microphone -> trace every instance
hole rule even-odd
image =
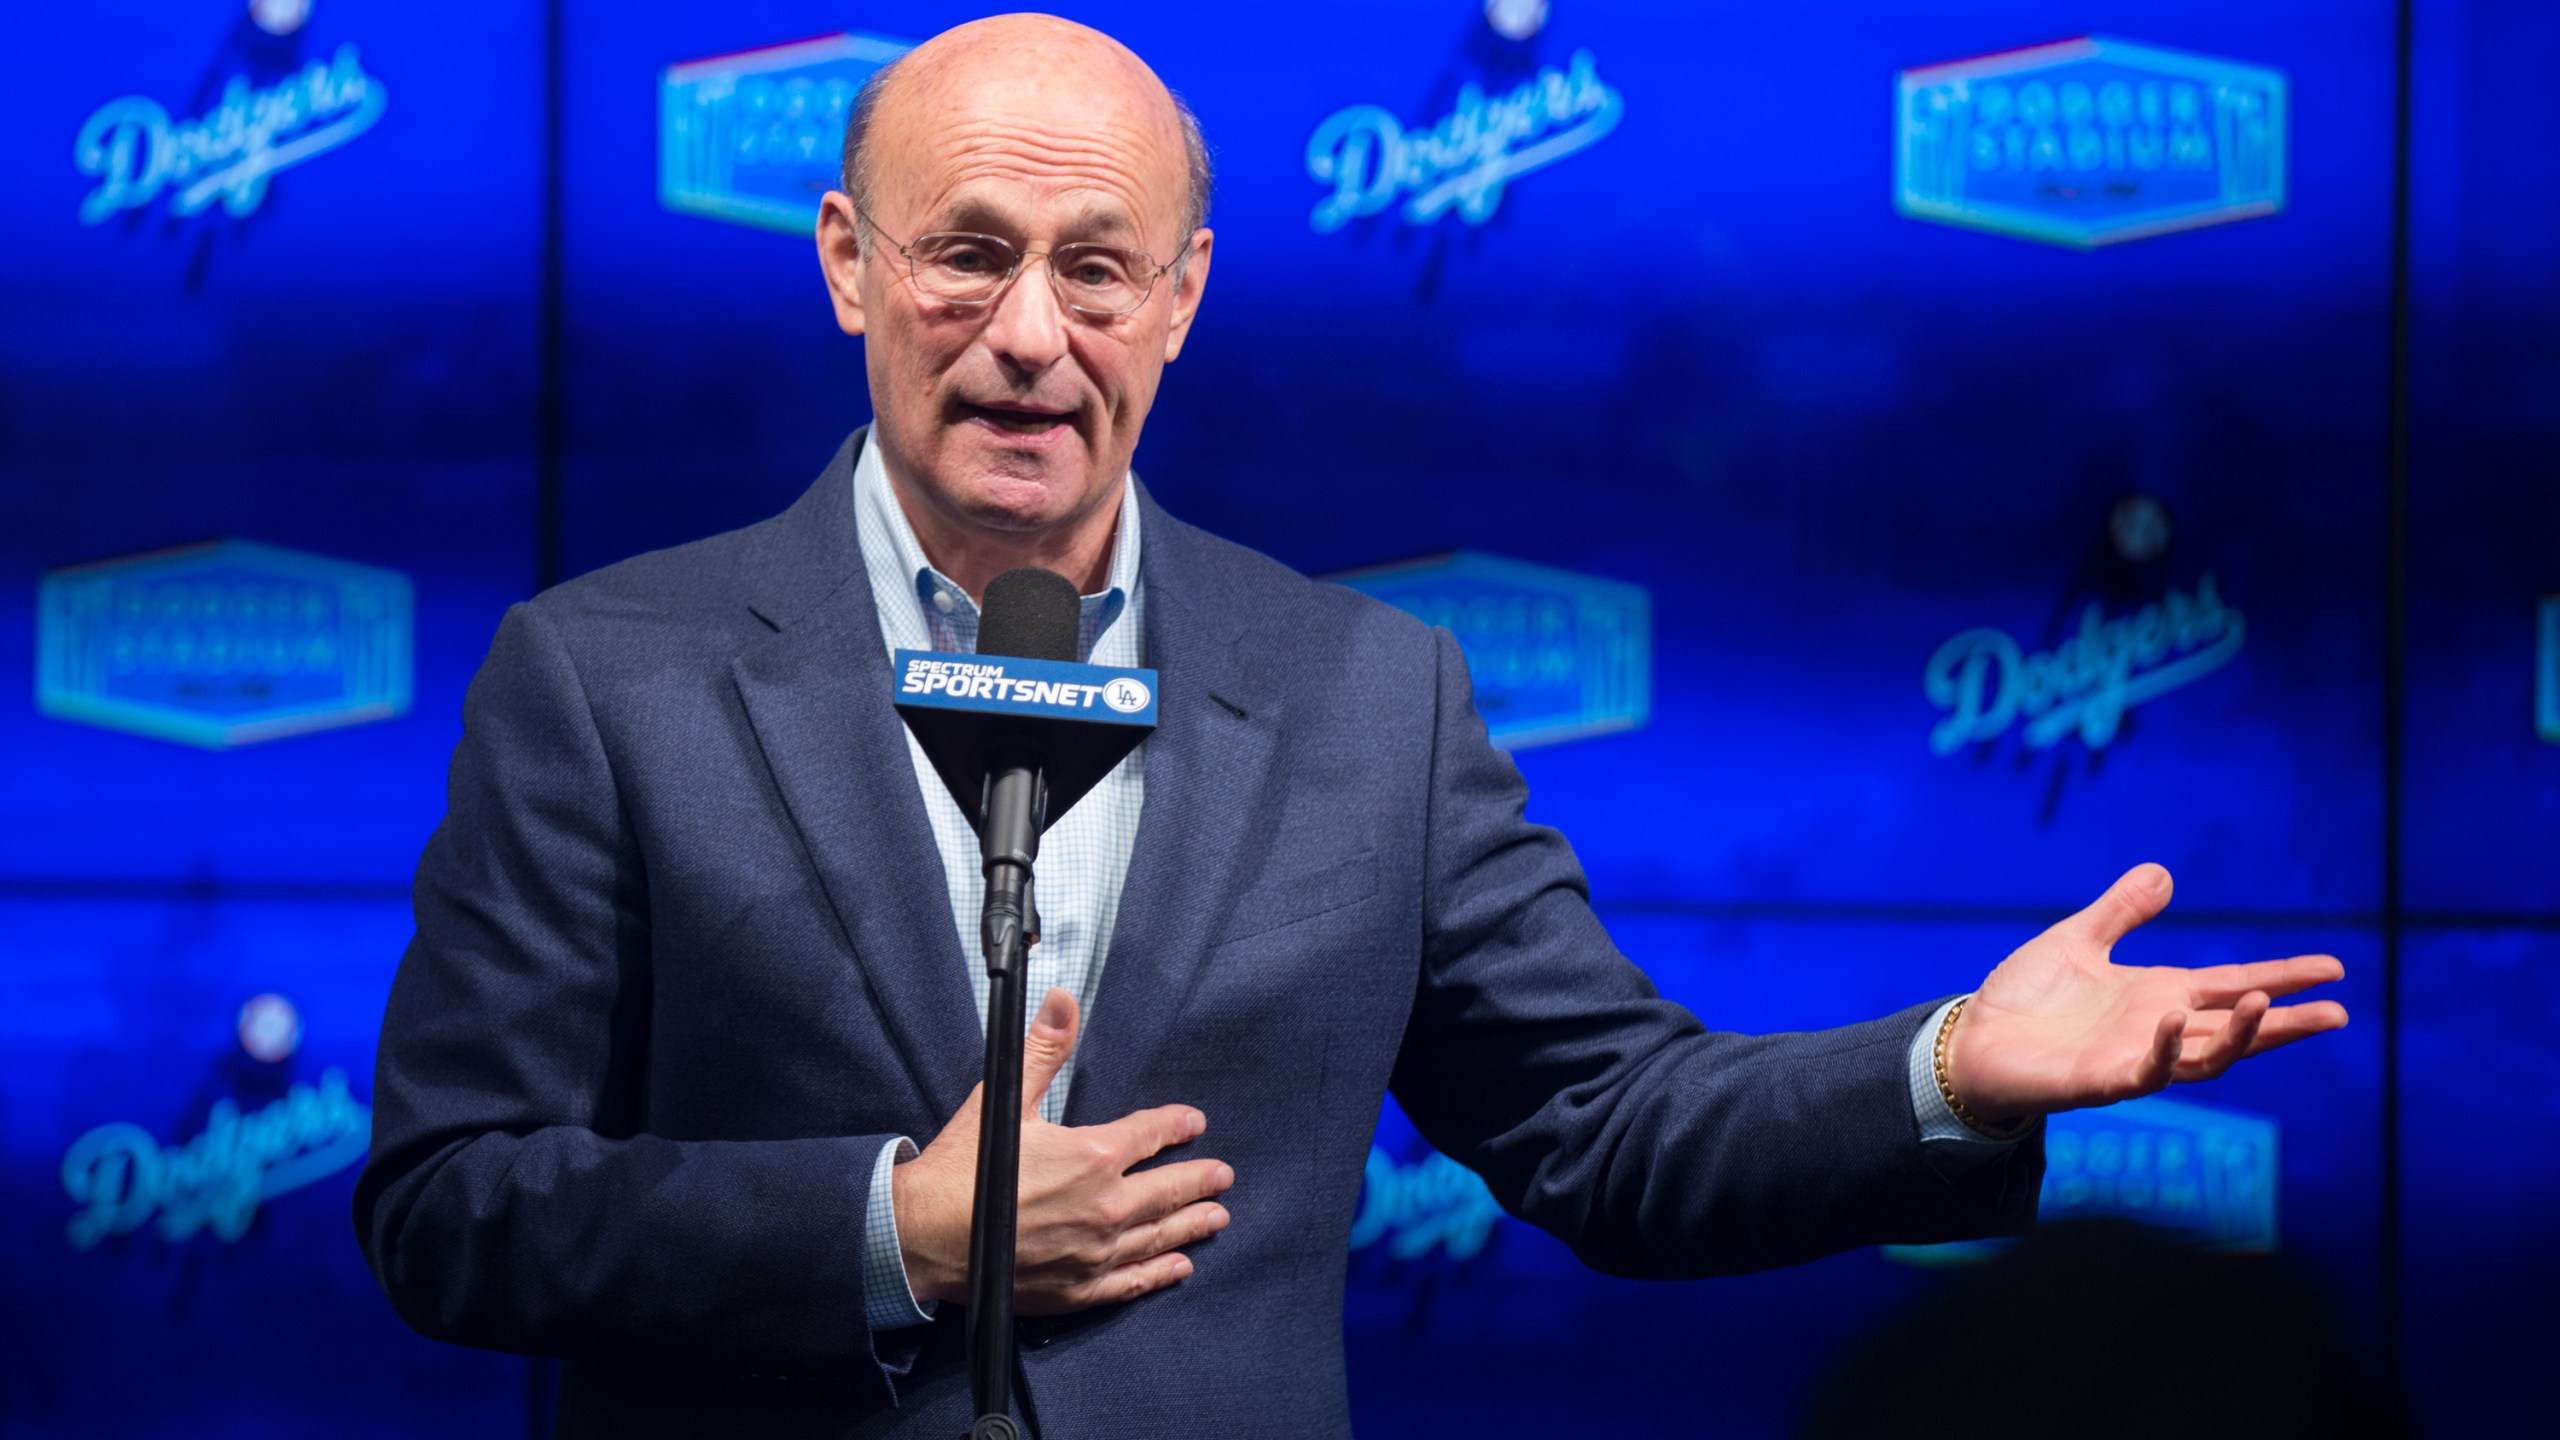
[[[1157,719],[1156,672],[1075,663],[1079,606],[1074,585],[1052,571],[1027,567],[1004,572],[987,585],[976,655],[899,650],[893,664],[893,703],[958,806],[978,832],[984,856],[1021,852],[1024,865],[1036,858],[1037,836],[1093,788],[1154,729]],[[1000,788],[997,780],[1019,770],[1038,778],[1027,790],[1021,775]]]
[[[1019,1176],[1026,952],[1039,936],[1031,882],[1041,834],[1141,742],[1156,724],[1156,672],[1076,664],[1079,606],[1075,586],[1052,571],[1029,566],[999,574],[986,588],[976,655],[899,651],[893,668],[894,705],[980,838],[985,889],[981,917],[982,950],[989,983],[978,1157],[969,1255],[968,1350],[975,1440],[1011,1440],[1017,1433],[1007,1413],[1014,1344],[1014,1285]]]

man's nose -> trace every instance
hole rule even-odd
[[[1012,281],[997,299],[984,334],[985,341],[1000,360],[1025,373],[1037,373],[1058,362],[1067,352],[1069,319],[1052,283],[1047,252],[1038,252],[1025,257]]]

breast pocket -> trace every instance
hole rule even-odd
[[[1334,863],[1264,881],[1246,892],[1239,900],[1229,922],[1216,943],[1222,945],[1289,927],[1363,902],[1377,891],[1377,869],[1373,852],[1365,850]]]

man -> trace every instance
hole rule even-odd
[[[409,1323],[449,1340],[565,1356],[564,1433],[959,1434],[968,1418],[959,1326],[976,1127],[975,845],[889,708],[889,649],[973,649],[978,595],[1004,569],[1036,563],[1077,583],[1090,658],[1159,668],[1161,729],[1051,833],[1042,856],[1020,1212],[1021,1410],[1046,1435],[1345,1434],[1340,1318],[1345,1242],[1382,1091],[1518,1213],[1609,1271],[1677,1277],[1784,1264],[1853,1245],[2012,1232],[2030,1223],[2042,1160],[2033,1117],[2213,1076],[2242,1056],[2345,1022],[2335,1004],[2269,1005],[2341,972],[2327,956],[2202,971],[2113,967],[2107,947],[2168,901],[2166,873],[2146,866],[2003,962],[1975,995],[1837,1031],[1756,1038],[1708,1033],[1609,947],[1562,838],[1524,822],[1518,773],[1487,742],[1449,636],[1179,524],[1133,483],[1128,465],[1163,368],[1184,346],[1212,269],[1204,152],[1187,114],[1136,56],[1101,34],[1041,16],[965,25],[918,48],[864,92],[817,238],[839,324],[864,339],[875,418],[790,512],[750,529],[610,567],[512,610],[468,702],[449,815],[421,862],[418,932],[387,1013],[358,1222],[377,1274]]]

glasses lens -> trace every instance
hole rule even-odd
[[[996,294],[1019,261],[1019,253],[1000,239],[972,234],[940,233],[921,236],[911,248],[914,280],[921,289],[939,298],[964,303],[982,302]]]
[[[1049,260],[1061,297],[1071,306],[1094,314],[1121,314],[1135,309],[1146,300],[1155,275],[1152,259],[1138,252],[1094,244],[1073,244],[1056,249]]]

